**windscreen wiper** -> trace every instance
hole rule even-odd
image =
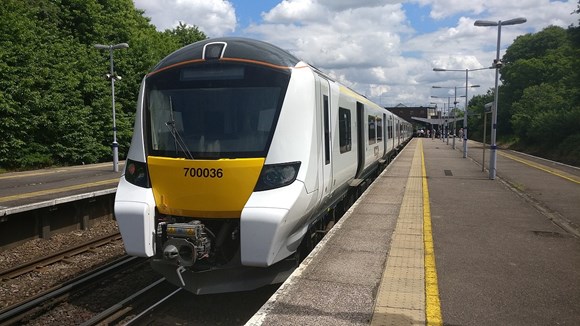
[[[170,132],[174,139],[176,154],[180,148],[188,160],[189,159],[194,159],[194,158],[178,130],[176,124],[174,117],[173,111],[172,98],[169,98],[170,104],[170,116],[171,120],[166,122],[165,124],[169,129]]]

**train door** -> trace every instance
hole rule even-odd
[[[332,152],[331,144],[332,146],[331,119],[331,102],[329,81],[321,76],[317,75],[317,83],[318,94],[317,98],[319,111],[321,118],[321,129],[322,133],[320,136],[322,147],[322,179],[323,190],[322,188],[323,197],[328,197],[332,196],[333,188],[333,175]]]
[[[391,114],[391,118],[389,120],[389,128],[391,129],[389,133],[391,138],[393,139],[393,148],[391,148],[391,150],[395,149],[396,146],[397,148],[397,144],[395,144],[395,119]]]
[[[382,135],[383,143],[384,147],[383,156],[386,156],[388,152],[388,133],[387,129],[384,124],[387,122],[387,118],[386,114],[383,114],[382,125]]]
[[[365,121],[364,106],[361,102],[356,102],[357,118],[357,155],[358,159],[357,160],[358,164],[357,167],[356,178],[358,178],[362,172],[364,168],[365,156],[365,137],[364,132],[366,124]]]
[[[399,146],[401,142],[400,143],[401,131],[400,121],[397,118],[396,121],[396,129],[395,127],[396,132],[396,136],[397,140],[396,142],[397,146]]]

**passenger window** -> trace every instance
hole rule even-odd
[[[330,132],[329,111],[329,103],[328,96],[324,94],[323,99],[324,121],[324,130],[325,152],[325,164],[329,164],[330,162]]]
[[[381,118],[377,118],[376,123],[377,137],[377,141],[380,142],[383,140],[383,121]]]
[[[339,110],[339,136],[340,154],[348,152],[352,150],[352,146],[351,123],[351,112],[347,109],[340,107]]]
[[[374,116],[368,116],[368,145],[376,143],[376,120]]]

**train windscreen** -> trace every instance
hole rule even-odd
[[[274,132],[290,77],[290,71],[255,64],[237,63],[222,63],[216,62],[179,66],[156,73],[147,78],[145,100],[146,105],[145,116],[149,155],[198,159],[265,157]]]

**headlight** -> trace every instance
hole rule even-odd
[[[127,159],[126,161],[125,174],[125,178],[129,183],[145,188],[149,188],[149,183],[147,167],[146,163],[144,163]]]
[[[269,165],[265,165],[262,170],[254,191],[261,191],[273,189],[289,185],[294,182],[297,176],[301,163],[302,162],[289,162],[291,163],[286,163]]]

